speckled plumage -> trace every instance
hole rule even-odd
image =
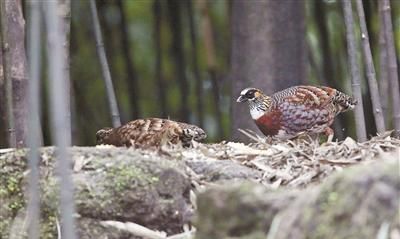
[[[117,146],[152,147],[158,147],[163,143],[168,143],[175,144],[182,143],[183,146],[191,146],[191,140],[200,141],[206,138],[206,133],[200,128],[194,125],[174,121],[165,119],[153,118],[146,119],[140,119],[129,122],[128,123],[117,128],[104,128],[99,130],[96,135],[97,144],[108,144]]]
[[[353,108],[357,102],[347,95],[335,89],[328,87],[306,86],[296,86],[277,92],[270,96],[264,95],[261,90],[253,88],[247,88],[242,91],[237,101],[239,102],[248,101],[251,115],[258,127],[264,135],[282,139],[290,139],[304,133],[312,134],[319,133],[333,134],[332,130],[329,126],[333,123],[334,117],[338,114]]]

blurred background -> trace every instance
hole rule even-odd
[[[255,130],[246,105],[234,103],[242,87],[259,87],[269,94],[293,85],[304,84],[327,85],[352,95],[351,88],[343,13],[340,0],[291,0],[283,1],[261,0],[246,1],[212,0],[96,0],[105,48],[116,95],[122,123],[139,118],[159,117],[193,123],[203,127],[209,135],[208,142],[226,139],[241,139],[236,128],[251,128]],[[96,131],[100,128],[112,125],[109,106],[96,50],[89,1],[71,1],[70,61],[72,145],[94,145]],[[392,128],[389,92],[386,76],[387,64],[382,63],[381,57],[382,43],[378,0],[363,1],[372,52],[374,59],[383,108],[388,129]],[[376,133],[369,91],[359,45],[357,55],[359,60],[367,134],[372,136]],[[337,118],[334,128],[338,139],[348,136],[355,137],[355,131],[353,113],[346,113]],[[46,74],[41,88],[42,104],[41,118],[44,145],[51,144],[49,125]],[[400,48],[400,0],[391,0],[391,11],[397,53]],[[7,146],[7,127],[1,126],[0,147]],[[361,42],[357,13],[353,5],[357,45]],[[28,4],[22,1],[24,15]],[[46,69],[46,61],[41,65]],[[6,125],[4,117],[1,125]]]

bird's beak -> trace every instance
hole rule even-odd
[[[247,98],[242,95],[241,95],[237,98],[237,102],[243,102],[247,100]]]

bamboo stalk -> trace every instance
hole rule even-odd
[[[327,24],[325,6],[324,8],[325,1],[316,1],[314,7],[314,14],[315,16],[314,21],[316,22],[316,26],[318,30],[320,39],[319,44],[320,42],[322,57],[322,70],[323,74],[320,74],[324,77],[319,79],[322,84],[331,85],[336,88],[338,88],[338,86],[334,79],[335,79],[335,73],[333,69],[333,65],[332,60],[334,59],[331,54],[331,51],[329,43],[329,34]]]
[[[208,2],[204,0],[197,0],[198,5],[203,17],[202,20],[203,35],[204,39],[205,50],[207,61],[208,67],[214,70],[217,66],[215,52],[214,42],[212,30],[211,22],[209,14],[209,9]]]
[[[113,127],[117,127],[121,125],[120,115],[118,110],[117,101],[114,89],[110,71],[105,51],[102,36],[95,0],[90,0],[90,6],[92,19],[94,28],[96,44],[97,53],[101,64],[103,78],[105,82],[106,90],[108,98],[109,106],[111,111]]]
[[[41,15],[40,2],[36,1],[29,1],[30,11],[30,18],[28,32],[29,69],[29,73],[30,81],[28,87],[29,102],[28,113],[28,145],[30,149],[29,151],[28,160],[30,170],[29,179],[29,191],[28,212],[29,218],[31,218],[28,231],[29,238],[34,239],[39,239],[40,206],[39,191],[39,172],[38,168],[39,156],[38,147],[40,146],[41,138],[41,130],[39,118],[40,113],[40,99],[39,92],[40,85],[41,53],[41,38],[42,34],[41,23],[42,17]]]
[[[0,75],[0,123],[3,127],[0,128],[0,148],[8,148],[8,143],[7,124],[8,124],[6,119],[7,115],[6,111],[5,86],[4,79],[4,75]],[[0,50],[0,68],[2,72],[3,67],[2,58],[2,54],[1,49]],[[1,48],[1,38],[0,40],[0,48]]]
[[[344,14],[345,26],[346,30],[347,48],[351,73],[352,87],[353,94],[358,103],[355,108],[355,115],[356,127],[357,139],[362,142],[367,140],[364,113],[363,107],[362,94],[360,82],[360,73],[359,68],[357,64],[356,49],[356,43],[354,33],[354,26],[352,8],[351,3],[353,2],[346,0],[342,0],[342,5]]]
[[[330,86],[339,89],[341,88],[339,82],[334,79],[338,78],[337,74],[339,73],[334,70],[334,65],[332,51],[330,44],[329,45],[330,40],[329,39],[330,35],[329,28],[328,28],[326,3],[323,1],[315,1],[314,10],[313,12],[315,17],[314,18],[319,34],[319,41],[321,49],[322,57],[322,71],[319,75],[320,75],[319,79],[322,84]],[[334,134],[339,140],[343,140],[344,138],[343,126],[344,124],[343,116],[339,115],[333,122]],[[308,55],[313,54],[308,48]],[[317,68],[317,64],[314,64]]]
[[[132,110],[132,118],[135,119],[139,118],[140,113],[139,96],[140,89],[139,88],[138,79],[135,68],[134,59],[131,55],[131,45],[129,41],[129,36],[127,31],[128,25],[126,19],[124,8],[124,0],[118,0],[117,3],[120,13],[120,26],[121,38],[120,36],[122,52],[125,59],[125,67],[127,76],[126,80],[127,82],[127,86],[129,90],[129,100]]]
[[[11,57],[9,49],[8,28],[8,22],[6,8],[6,1],[0,1],[1,28],[2,51],[3,61],[3,72],[5,84],[6,100],[6,106],[8,126],[8,137],[9,147],[15,148],[17,144],[16,140],[15,121],[13,109],[13,88],[11,74],[11,61],[10,57]]]
[[[397,135],[400,135],[400,98],[399,87],[398,70],[396,56],[396,51],[394,43],[393,28],[391,17],[391,12],[390,1],[386,0],[378,1],[383,15],[383,23],[385,35],[386,43],[386,48],[388,59],[388,71],[392,100],[392,106],[394,126]]]
[[[9,77],[10,83],[9,87],[12,91],[12,114],[9,114],[12,118],[13,127],[11,128],[12,138],[15,137],[16,147],[25,147],[27,142],[27,120],[28,116],[27,101],[27,94],[26,94],[28,83],[28,77],[25,44],[25,21],[24,21],[21,9],[21,1],[1,1],[3,10],[3,27],[2,29],[5,43],[5,47],[7,54],[5,54],[4,58],[8,67],[5,71],[5,75]]]
[[[383,18],[383,12],[381,8],[383,4],[379,4],[379,18],[380,22],[379,33],[379,87],[381,99],[383,113],[385,120],[386,127],[389,127],[390,122],[389,118],[389,99],[390,94],[388,74],[388,61],[386,41],[385,32],[383,24],[384,19]]]
[[[60,203],[62,227],[62,233],[61,238],[76,239],[74,214],[75,213],[74,202],[74,193],[71,175],[71,168],[70,159],[66,148],[70,145],[70,139],[67,135],[71,132],[67,132],[68,106],[67,102],[69,99],[65,90],[67,85],[64,73],[64,68],[66,64],[62,46],[65,32],[61,28],[61,20],[57,14],[57,1],[49,1],[44,5],[45,9],[47,33],[47,39],[49,47],[47,54],[49,67],[48,65],[49,85],[50,85],[49,94],[51,114],[51,127],[52,137],[57,147],[57,172],[60,176],[61,180],[60,185]]]
[[[153,6],[154,22],[154,32],[155,44],[156,60],[155,69],[156,79],[158,87],[158,97],[161,114],[162,118],[168,118],[167,99],[166,93],[168,88],[163,77],[163,67],[162,69],[163,58],[161,41],[162,37],[161,25],[162,19],[162,9],[161,0],[154,0]]]
[[[66,131],[69,138],[67,141],[70,142],[72,141],[72,132],[71,101],[71,94],[70,71],[70,57],[69,53],[70,41],[71,14],[71,0],[58,0],[58,12],[62,21],[61,28],[63,32],[62,36],[63,36],[62,42],[63,46],[63,55],[65,64],[63,70],[64,77],[66,85],[66,94],[68,98],[66,103],[69,110],[67,112],[67,127]]]
[[[179,87],[180,91],[180,107],[181,105],[180,113],[180,117],[184,122],[188,122],[190,118],[191,110],[190,112],[189,101],[190,89],[188,80],[185,73],[186,69],[186,63],[185,59],[184,48],[182,24],[182,17],[181,19],[182,12],[181,5],[179,0],[167,0],[170,28],[172,32],[172,40],[171,51],[175,65],[175,72]]]
[[[192,55],[192,63],[194,76],[196,84],[197,108],[198,120],[200,128],[201,127],[203,127],[204,121],[203,95],[203,87],[202,80],[200,76],[198,61],[198,57],[197,53],[198,49],[197,44],[197,34],[194,19],[194,14],[192,0],[188,0],[186,1],[187,5],[189,22],[190,36],[190,38],[192,50],[191,57]]]
[[[212,86],[212,90],[215,106],[215,111],[219,138],[223,138],[224,132],[222,122],[222,112],[220,104],[220,83],[217,78],[217,61],[216,57],[214,40],[211,21],[210,17],[209,12],[208,2],[204,0],[197,0],[197,3],[202,15],[202,24],[203,40],[205,49],[207,66],[209,75],[211,79]]]
[[[378,133],[383,133],[385,130],[385,125],[381,103],[380,99],[378,86],[376,78],[376,74],[374,65],[372,55],[367,28],[363,6],[362,0],[357,0],[356,2],[357,10],[359,18],[361,31],[362,46],[364,57],[364,62],[366,66],[366,73],[371,96],[371,98],[375,123]]]

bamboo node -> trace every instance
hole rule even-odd
[[[9,44],[8,43],[4,43],[3,50],[4,51],[9,51]]]

